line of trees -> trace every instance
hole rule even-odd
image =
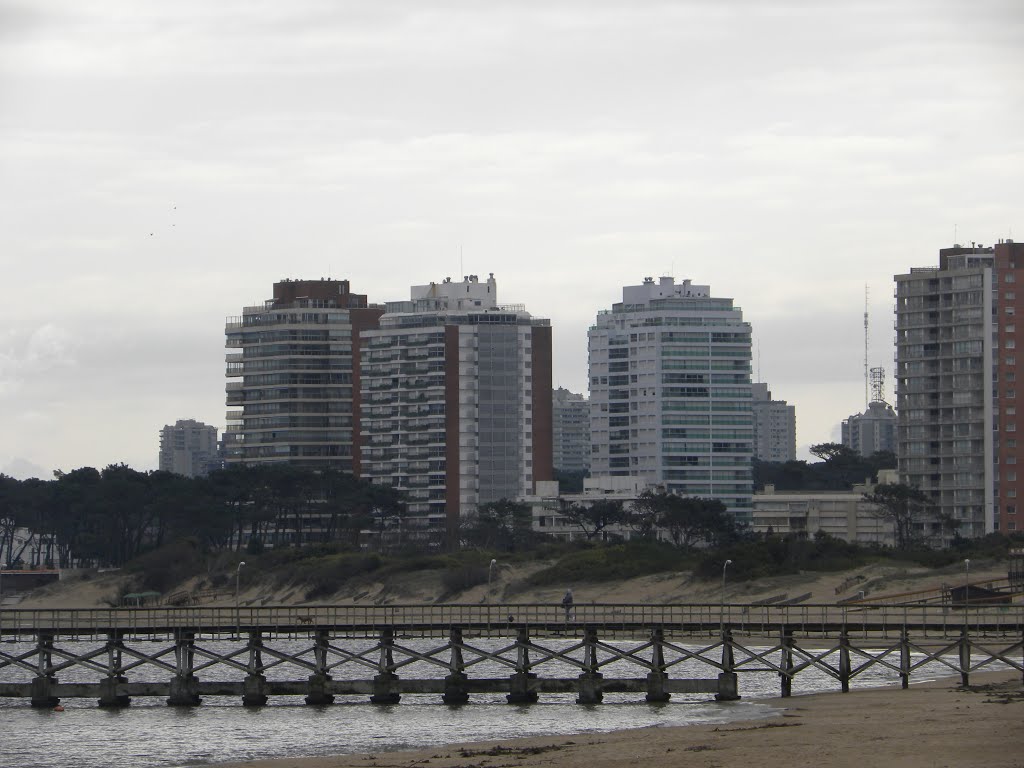
[[[662,531],[677,547],[685,549],[701,545],[719,546],[739,538],[741,530],[720,500],[692,497],[683,497],[663,492],[646,491],[628,506],[622,500],[602,499],[586,502],[570,502],[562,498],[559,509],[554,514],[563,518],[589,542],[621,541],[623,529],[628,529],[632,538],[656,539]],[[475,514],[462,521],[461,538],[462,545],[494,551],[514,552],[530,549],[545,541],[551,541],[551,537],[533,529],[532,512],[528,505],[508,500],[501,500],[480,506]]]
[[[359,536],[360,531],[387,528],[401,529],[406,507],[395,490],[363,481],[338,471],[315,472],[284,465],[233,467],[196,479],[165,472],[140,472],[120,463],[100,470],[87,467],[66,473],[56,472],[53,480],[17,480],[0,474],[0,547],[8,568],[19,563],[68,567],[77,564],[119,566],[145,552],[182,537],[195,538],[204,549],[223,550],[258,547],[266,541],[328,541]],[[16,543],[15,532],[20,529],[32,532],[29,540]]]

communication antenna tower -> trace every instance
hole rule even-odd
[[[878,402],[885,403],[885,372],[883,367],[872,367],[870,370],[870,378],[871,398],[872,402]]]
[[[869,314],[868,310],[869,302],[869,287],[865,283],[865,299],[863,320],[864,324],[864,375],[865,397],[865,408],[869,403],[869,364],[868,360],[869,346]]]

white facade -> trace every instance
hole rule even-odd
[[[658,491],[657,487],[638,477],[622,477],[602,476],[585,478],[583,493],[561,494],[558,481],[537,484],[536,492],[518,499],[531,507],[533,530],[566,541],[586,541],[587,537],[585,531],[562,514],[563,504],[568,505],[576,504],[585,505],[600,501],[621,501],[627,513],[644,491]],[[635,532],[627,525],[615,524],[603,530],[599,537],[605,539],[611,538],[629,540]],[[661,529],[655,529],[655,535],[662,539]]]
[[[534,319],[521,308],[498,306],[493,275],[483,284],[472,274],[459,283],[447,281],[411,288],[411,301],[389,303],[378,328],[361,334],[361,470],[363,478],[401,490],[407,499],[412,525],[428,531],[453,531],[461,517],[485,503],[532,493],[535,468],[546,481],[550,476],[550,372],[533,382],[536,354],[550,358],[550,329],[545,320]],[[537,396],[547,393],[546,431],[537,432],[534,424]],[[537,456],[538,444],[546,441],[546,458]]]
[[[600,313],[589,332],[589,367],[591,398],[592,475],[641,477],[679,495],[720,499],[741,523],[750,521],[752,486],[753,429],[751,398],[751,329],[731,299],[711,297],[709,287],[663,277],[657,282],[647,277],[641,285],[623,287],[623,301]]]
[[[752,405],[754,432],[754,457],[760,461],[773,462],[795,461],[796,457],[796,424],[795,407],[782,400],[773,400],[766,383],[752,383]]]
[[[217,428],[188,418],[188,420],[177,420],[173,426],[167,425],[161,429],[160,436],[159,469],[188,477],[204,476],[218,463]]]
[[[799,533],[812,537],[820,531],[836,538],[863,545],[894,546],[894,533],[892,523],[879,517],[876,513],[877,508],[863,499],[864,494],[874,491],[875,483],[856,484],[851,491],[778,491],[770,484],[754,495],[752,528],[755,533],[762,534],[772,533],[781,535]],[[884,470],[879,473],[878,483],[895,483],[897,478],[894,470]]]

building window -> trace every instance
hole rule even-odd
[[[1008,515],[1015,515],[1016,513],[1016,509],[1015,505],[1009,505],[1006,507],[1006,511]]]
[[[1011,301],[1015,300],[1015,293],[1013,292],[1006,292],[1004,295],[1005,300],[1010,301]]]
[[[1015,340],[1013,339],[1006,339],[1005,342],[1004,347],[1008,349],[1014,349],[1015,347]]]

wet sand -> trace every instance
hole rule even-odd
[[[989,768],[1024,768],[1024,686],[1018,671],[975,674],[970,688],[960,688],[959,677],[912,686],[908,690],[880,688],[761,700],[779,709],[777,715],[764,719],[717,725],[647,728],[606,733],[528,738],[433,747],[420,750],[325,757],[287,758],[218,765],[222,768],[535,768],[554,765],[567,768],[598,768],[639,764],[647,768],[812,768],[895,766],[902,768],[960,768],[967,765]]]

